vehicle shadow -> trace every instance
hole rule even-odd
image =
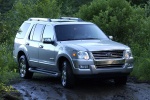
[[[53,92],[51,91],[55,92],[55,96],[56,94],[58,95],[56,99],[74,100],[92,100],[109,99],[120,99],[122,98],[124,100],[126,91],[127,90],[126,86],[116,86],[113,81],[109,80],[93,79],[87,79],[77,80],[75,87],[70,89],[67,89],[61,86],[60,79],[61,78],[55,78],[44,75],[42,75],[36,74],[38,75],[34,75],[34,77],[30,80],[26,80],[32,82],[33,85],[44,89],[43,87],[47,87],[46,91],[48,92],[46,93]],[[50,94],[45,94],[43,95],[47,96]]]

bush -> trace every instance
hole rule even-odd
[[[13,76],[14,78],[14,72],[16,72],[17,66],[15,62],[14,61],[12,54],[12,47],[10,46],[13,46],[9,44],[9,45],[6,43],[4,43],[0,45],[0,90],[2,90],[4,86],[5,83],[9,81],[9,78],[10,80]]]
[[[149,29],[150,23],[150,17],[146,18],[142,27],[143,27],[140,34],[138,34],[134,41],[134,43],[132,43],[133,52],[135,59],[135,64],[134,68],[135,67],[132,74],[133,75],[137,76],[140,80],[150,80],[150,52],[149,54],[150,50],[150,27]]]
[[[140,80],[150,80],[150,57],[149,59],[150,56],[149,51],[150,53],[150,49],[148,50],[142,50],[141,49],[142,53],[140,53],[140,56],[135,56],[135,60],[134,69],[132,73],[133,76],[135,76]],[[137,52],[134,53],[138,54]]]

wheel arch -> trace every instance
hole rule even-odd
[[[18,63],[19,62],[19,58],[23,55],[25,55],[28,62],[28,59],[25,53],[23,52],[25,51],[20,50],[18,53],[17,58]]]
[[[57,66],[59,71],[63,70],[62,69],[61,65],[63,61],[67,60],[71,66],[72,69],[73,67],[74,66],[72,61],[71,58],[70,58],[67,56],[63,56],[65,55],[61,56],[60,56],[57,61]]]

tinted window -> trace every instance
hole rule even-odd
[[[33,39],[35,41],[40,41],[41,39],[41,35],[43,31],[44,25],[40,24],[37,24],[34,30]]]
[[[80,24],[76,25],[59,25],[55,26],[56,36],[58,41],[74,40],[83,40],[98,39],[108,39],[107,37],[96,25],[92,24]]]
[[[16,37],[19,38],[24,38],[26,33],[27,32],[30,25],[30,23],[28,23],[24,22],[21,26],[17,33]]]
[[[45,28],[43,35],[43,38],[49,38],[53,39],[54,33],[53,27],[49,25],[48,24]]]

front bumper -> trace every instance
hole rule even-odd
[[[113,59],[97,60],[96,61],[90,60],[73,60],[73,71],[75,75],[89,75],[102,74],[109,73],[107,74],[112,73],[116,73],[129,74],[133,69],[133,59],[132,57],[129,59]],[[79,66],[83,66],[81,65],[88,66],[88,68],[84,69],[79,68]]]

